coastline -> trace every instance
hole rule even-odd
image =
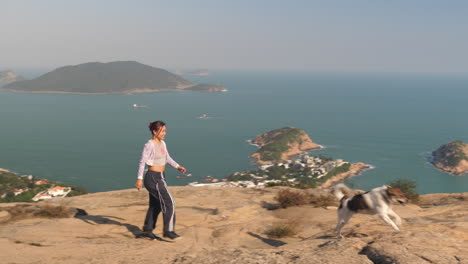
[[[180,90],[171,89],[159,89],[155,90],[143,89],[139,89],[126,91],[116,92],[97,92],[93,93],[75,92],[54,91],[24,91],[8,89],[4,89],[0,88],[0,91],[9,92],[25,93],[40,94],[72,94],[89,95],[93,95],[114,94],[128,94],[141,93],[145,93],[169,91],[179,91]]]
[[[373,166],[366,164],[362,162],[358,162],[356,163],[351,165],[350,170],[346,172],[339,174],[336,175],[332,177],[316,188],[321,189],[323,189],[331,187],[333,185],[343,181],[350,177],[355,176],[360,174],[365,170],[374,168]]]
[[[433,163],[431,163],[435,168],[442,172],[447,173],[454,176],[468,176],[468,161],[467,164],[466,166],[463,166],[463,168],[457,168],[459,167],[453,168],[446,167]]]
[[[115,92],[76,92],[54,91],[26,91],[10,89],[0,88],[0,91],[9,92],[27,93],[40,94],[69,94],[92,95],[97,95],[126,94],[128,95],[140,93],[147,93],[170,92],[175,92],[184,91],[197,92],[192,90],[187,89],[199,85],[197,84],[193,84],[189,85],[179,85],[174,88],[152,89],[147,89],[143,88],[139,89],[127,90]],[[221,92],[223,91],[215,91],[208,90],[204,91],[198,91],[198,92]],[[227,92],[227,89],[222,90]]]

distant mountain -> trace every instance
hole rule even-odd
[[[225,91],[224,87],[212,84],[207,84],[197,85],[177,75],[171,73],[163,69],[156,68],[133,61],[119,61],[107,63],[91,62],[73,66],[65,66],[45,74],[35,79],[19,81],[8,84],[3,87],[3,90],[26,92],[88,93],[128,93],[149,92],[190,90],[197,91],[207,91],[212,92]]]
[[[5,70],[7,71],[0,71],[0,82],[8,83],[22,80],[26,80],[20,75],[16,75],[13,71],[9,70]]]

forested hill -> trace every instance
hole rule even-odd
[[[35,79],[19,81],[8,84],[3,87],[4,90],[27,92],[43,92],[86,93],[121,93],[154,92],[162,91],[181,90],[195,86],[197,85],[177,75],[171,73],[163,69],[153,67],[134,61],[118,61],[106,63],[92,62],[71,66],[64,66],[43,75]]]

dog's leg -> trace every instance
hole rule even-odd
[[[352,216],[353,214],[352,212],[345,209],[343,210],[339,210],[338,213],[338,222],[335,230],[338,234],[337,237],[339,238],[343,238],[342,233],[341,235],[341,230],[348,222]]]
[[[401,218],[390,208],[388,210],[388,215],[393,217],[395,219],[395,223],[397,226],[401,226],[402,224]]]
[[[391,225],[395,230],[395,231],[399,232],[400,230],[397,225],[393,222],[387,214],[382,214],[384,213],[380,214],[379,213],[379,217],[387,223]]]

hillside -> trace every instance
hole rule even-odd
[[[421,207],[415,205],[395,206],[395,210],[403,219],[402,233],[395,233],[392,228],[376,217],[367,215],[355,215],[344,229],[345,239],[337,240],[333,231],[336,221],[336,208],[315,208],[311,205],[270,210],[268,205],[275,203],[274,197],[278,191],[278,187],[263,189],[198,187],[169,187],[177,202],[177,217],[176,230],[183,238],[174,242],[151,241],[143,238],[138,238],[147,207],[147,192],[134,189],[90,194],[53,201],[58,205],[83,209],[89,214],[67,218],[38,218],[12,219],[7,210],[13,204],[2,204],[0,212],[0,257],[4,263],[64,263],[116,263],[259,263],[305,263],[309,264],[340,263],[356,264],[375,263],[439,263],[468,263],[468,202],[468,194],[446,194],[424,195],[420,198]],[[276,238],[266,236],[266,229],[277,223],[294,223],[298,232],[290,237]],[[31,206],[27,204],[22,204],[23,216],[29,207],[36,210],[39,205],[52,207],[54,203],[41,202]],[[155,233],[160,236],[162,227],[160,217]],[[60,214],[74,215],[65,209]]]
[[[148,92],[171,91],[182,91],[188,88],[195,87],[194,91],[202,91],[219,92],[225,88],[219,85],[207,84],[204,86],[200,86],[189,81],[177,75],[171,73],[163,69],[156,68],[133,61],[118,61],[106,63],[93,62],[72,66],[65,66],[45,74],[35,79],[19,81],[5,85],[2,90],[25,92],[46,92],[69,93],[129,93]]]
[[[31,202],[33,197],[34,197],[40,193],[46,193],[50,189],[58,186],[64,188],[70,189],[71,190],[66,194],[68,197],[85,194],[88,192],[84,188],[77,186],[70,185],[49,180],[36,178],[30,175],[18,175],[7,170],[0,169],[0,203],[23,202]]]
[[[437,150],[433,151],[432,156],[433,158],[432,162],[434,166],[444,171],[458,175],[464,174],[468,173],[468,144],[464,143],[461,141],[453,141],[439,147]]]
[[[258,164],[267,164],[289,159],[290,156],[301,154],[305,151],[317,148],[321,146],[313,142],[304,130],[298,128],[288,127],[274,130],[259,135],[251,142],[261,148],[250,156],[255,159]]]

